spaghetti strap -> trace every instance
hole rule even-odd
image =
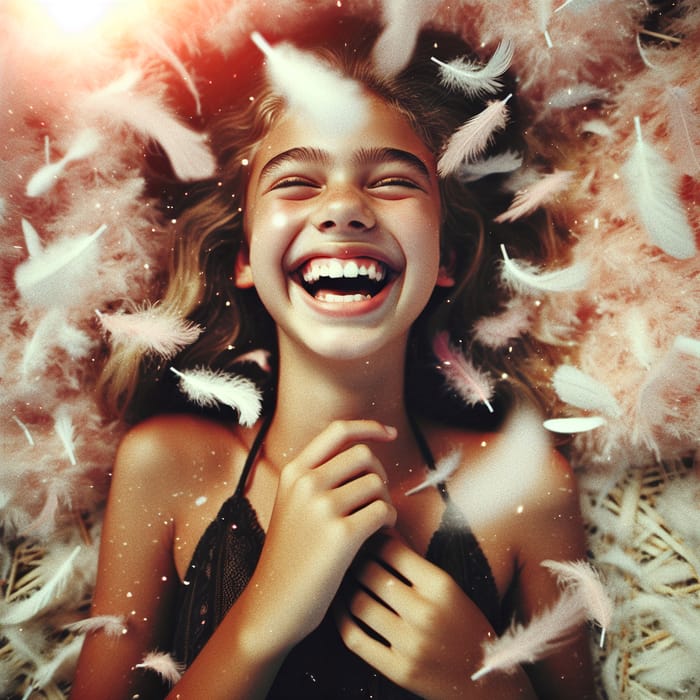
[[[269,427],[272,420],[273,413],[271,412],[264,420],[252,444],[243,467],[237,486],[234,493],[235,498],[243,496],[249,474],[257,458],[261,446],[267,433]]]

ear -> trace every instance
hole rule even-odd
[[[242,289],[254,287],[254,282],[250,263],[248,246],[244,244],[239,249],[236,257],[234,271],[235,286]]]
[[[446,256],[448,259],[447,263],[440,265],[436,282],[436,286],[446,288],[452,287],[456,284],[453,276],[455,263],[455,255],[451,250]]]

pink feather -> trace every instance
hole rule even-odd
[[[467,404],[484,403],[489,411],[493,412],[493,408],[489,401],[493,394],[493,388],[490,378],[484,373],[477,370],[473,364],[449,344],[447,332],[442,332],[436,335],[433,344],[433,349],[440,362],[440,367],[450,385],[462,398]]]
[[[531,323],[531,311],[521,298],[516,297],[503,312],[495,316],[485,317],[478,320],[474,325],[475,340],[488,347],[495,349],[506,347],[511,341],[518,338],[529,330]]]
[[[438,161],[438,172],[441,177],[446,177],[456,172],[465,160],[469,161],[481,156],[491,142],[496,131],[504,129],[508,118],[507,103],[512,95],[508,95],[504,100],[489,101],[488,106],[481,112],[473,117],[458,129],[450,138],[446,148]]]
[[[500,223],[516,220],[531,213],[545,204],[549,203],[559,194],[567,188],[573,176],[573,172],[567,171],[554,170],[551,174],[546,174],[531,186],[516,193],[511,206],[503,213],[496,217],[495,221]]]
[[[668,121],[669,135],[671,143],[670,151],[676,155],[678,165],[683,172],[693,177],[700,173],[700,116],[694,111],[690,95],[686,89],[675,86],[670,86],[666,89],[665,96],[669,116]]]

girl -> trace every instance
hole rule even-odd
[[[482,660],[482,643],[503,631],[514,614],[524,621],[559,597],[556,582],[539,563],[545,559],[571,560],[585,555],[573,476],[563,460],[554,453],[540,465],[546,489],[524,496],[519,513],[497,513],[486,528],[471,531],[444,484],[406,496],[442,458],[459,449],[463,473],[498,442],[496,435],[430,418],[424,395],[408,388],[428,364],[426,346],[437,329],[459,333],[489,299],[475,292],[483,266],[483,237],[458,182],[436,178],[436,156],[449,136],[466,118],[464,100],[444,94],[424,50],[397,79],[379,79],[369,69],[367,38],[341,54],[317,53],[321,59],[360,84],[368,118],[341,139],[322,129],[267,88],[244,110],[233,108],[211,131],[221,170],[179,217],[170,282],[163,303],[207,327],[205,333],[176,363],[181,367],[230,365],[230,358],[262,346],[271,351],[274,363],[263,419],[248,429],[228,420],[169,412],[143,421],[128,434],[118,452],[104,527],[93,614],[123,616],[125,631],[116,640],[96,631],[85,640],[72,698],[362,698],[431,698],[590,697],[591,677],[584,635],[563,652],[518,673],[470,679]],[[163,404],[164,368],[142,367],[139,386],[124,381],[135,361],[116,356],[104,375],[108,400],[134,405]],[[169,693],[139,662],[149,650],[171,650],[187,670]],[[434,37],[424,45],[436,52]]]

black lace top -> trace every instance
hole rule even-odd
[[[265,537],[254,510],[244,493],[245,485],[265,434],[264,425],[253,444],[235,492],[222,506],[216,518],[208,527],[197,546],[185,578],[180,587],[173,650],[177,659],[189,665],[200,651],[249,581],[259,558]],[[286,658],[268,695],[269,699],[292,698],[339,700],[346,699],[406,700],[415,696],[392,683],[345,647],[329,613],[318,628],[295,647]],[[460,511],[449,499],[444,485],[439,486],[446,505],[440,526],[431,539],[425,558],[450,574],[481,610],[498,633],[502,631],[506,620],[488,562]],[[433,455],[417,430],[416,436],[428,467],[434,469]]]

